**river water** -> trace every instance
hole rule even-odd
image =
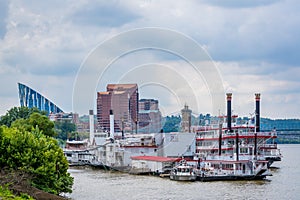
[[[278,168],[270,170],[273,175],[262,181],[231,181],[209,182],[180,182],[172,181],[166,178],[155,177],[151,176],[144,176],[130,175],[125,173],[113,172],[102,170],[95,170],[88,168],[72,168],[68,170],[74,178],[73,193],[69,196],[74,200],[94,200],[119,199],[126,200],[141,199],[145,200],[150,199],[172,200],[181,199],[189,200],[204,199],[275,199],[300,199],[300,145],[279,145],[283,156],[282,162],[276,162],[272,165]]]

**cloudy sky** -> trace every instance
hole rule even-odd
[[[219,101],[214,101],[216,90],[233,93],[233,113],[244,116],[254,112],[254,93],[261,93],[261,113],[263,117],[278,118],[300,118],[300,11],[300,0],[225,0],[171,1],[140,0],[128,1],[111,0],[113,1],[61,0],[44,1],[36,0],[0,0],[0,6],[0,115],[4,113],[13,106],[19,106],[17,83],[20,82],[38,91],[67,112],[71,111],[87,114],[89,109],[95,108],[96,91],[104,91],[107,83],[139,83],[140,98],[157,98],[160,102],[160,107],[164,115],[178,112],[186,102],[195,114],[202,113],[224,114],[225,97],[220,100],[224,105],[217,105]],[[194,47],[193,43],[197,43],[200,48]]]

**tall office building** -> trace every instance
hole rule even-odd
[[[114,115],[114,125],[115,131],[129,130],[132,131],[137,128],[138,118],[138,99],[139,97],[137,84],[108,84],[105,92],[97,92],[97,116],[98,126],[100,129],[110,131],[110,122],[109,120],[110,110],[112,110]]]
[[[158,102],[158,100],[150,99],[143,99],[139,100],[139,132],[142,133],[159,133],[162,127],[161,122],[161,113],[159,109]]]

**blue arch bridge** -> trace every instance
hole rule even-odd
[[[18,84],[19,98],[20,102],[20,106],[24,106],[29,108],[36,107],[40,110],[42,111],[46,111],[47,114],[51,113],[55,114],[56,113],[60,113],[64,111],[61,109],[56,105],[48,99],[36,91],[29,87],[23,84],[19,83]]]

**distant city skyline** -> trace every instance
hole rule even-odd
[[[2,0],[0,4],[0,81],[1,88],[0,103],[0,115],[4,115],[11,107],[19,106],[17,82],[21,82],[38,91],[66,112],[77,112],[81,115],[87,114],[90,109],[96,110],[96,91],[104,91],[107,83],[138,83],[140,98],[153,98],[159,100],[161,115],[179,114],[186,102],[195,115],[202,113],[218,114],[213,95],[215,91],[211,90],[211,86],[207,81],[214,81],[204,70],[197,74],[194,65],[203,66],[207,64],[191,50],[191,46],[174,39],[173,35],[162,35],[149,34],[135,35],[135,40],[121,39],[112,41],[101,56],[96,54],[97,47],[121,34],[133,30],[154,27],[164,30],[169,30],[190,39],[199,45],[212,61],[220,78],[224,92],[224,97],[220,98],[220,115],[225,113],[225,92],[233,93],[232,107],[234,115],[247,116],[255,111],[254,94],[261,93],[261,117],[276,118],[300,118],[300,39],[300,14],[298,10],[300,1],[294,0],[286,0],[236,1],[212,1],[208,0],[192,1],[111,1],[107,2],[103,1],[36,1]],[[74,93],[78,88],[76,84],[81,75],[85,76],[83,80],[86,84],[79,89],[90,91],[94,96],[85,102],[84,94],[77,108],[73,111]],[[121,50],[148,40],[165,48],[154,48],[132,49],[124,54],[114,55]],[[80,74],[86,63],[93,67],[85,74]],[[178,48],[192,57],[188,58],[172,50]],[[115,59],[106,66],[100,66],[111,55]],[[96,83],[90,83],[88,73],[95,76]],[[101,67],[105,68],[102,74],[94,73]],[[171,42],[167,42],[168,36]]]

